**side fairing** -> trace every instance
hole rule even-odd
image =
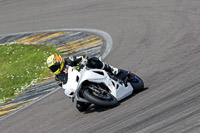
[[[132,86],[128,83],[128,84],[126,87],[125,85],[118,82],[110,78],[107,73],[103,70],[95,69],[91,69],[93,70],[86,71],[81,79],[81,83],[82,82],[86,80],[91,81],[89,82],[99,83],[103,83],[110,89],[110,93],[119,101],[131,94],[132,94],[133,90]]]
[[[78,101],[87,102],[86,100],[79,96],[79,93],[78,93],[82,87],[82,83],[86,82],[84,81],[95,83],[103,83],[109,89],[111,94],[119,101],[121,100],[132,93],[133,89],[131,85],[128,83],[127,87],[123,84],[110,78],[107,73],[103,70],[95,69],[91,69],[89,70],[83,69],[79,72],[76,70],[72,68],[69,68],[68,71],[68,81],[67,83],[63,85],[63,89],[65,89],[65,93],[68,97],[73,98],[75,97]]]
[[[87,80],[88,81],[95,83],[103,83],[110,89],[111,93],[115,98],[116,96],[116,90],[112,83],[110,78],[107,73],[103,70],[97,69],[90,69],[92,70],[85,71],[82,77],[80,82],[82,83]]]

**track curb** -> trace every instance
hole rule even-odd
[[[52,43],[52,46],[53,45],[60,49],[65,48],[67,51],[64,55],[70,55],[83,54],[84,52],[95,55],[95,56],[100,55],[100,54],[102,50],[102,45],[106,45],[104,50],[103,51],[102,58],[105,58],[109,53],[112,47],[113,42],[111,36],[107,33],[106,32],[94,29],[85,29],[81,28],[73,29],[69,28],[71,29],[59,29],[45,30],[41,30],[29,32],[23,32],[10,34],[0,35],[0,45],[2,45],[8,43],[13,43],[23,41],[27,44],[31,44],[33,43],[29,40],[36,40],[36,44],[40,44],[40,42],[44,42],[49,39],[51,43],[52,39],[47,37],[47,39],[41,34],[45,34],[56,39],[56,37],[58,37],[56,41],[54,40],[52,41],[59,42],[59,37],[65,40],[67,44],[60,43],[62,44],[56,43],[57,44]],[[13,103],[13,101],[7,103],[0,106],[0,120],[2,120],[22,110],[35,103],[40,101],[45,98],[54,93],[60,89],[60,87],[56,87],[55,82],[51,80],[51,81],[46,82],[45,82],[47,86],[43,86],[51,89],[49,89],[50,91],[39,97],[26,100],[27,101],[20,101],[16,103]],[[72,51],[68,51],[68,47],[70,43],[72,47],[75,43],[75,45],[80,45],[78,46],[82,49],[76,48],[80,50],[70,52]],[[41,88],[42,84],[37,84],[36,86],[32,87],[25,91]],[[66,37],[70,38],[70,37],[67,32],[72,33],[71,37],[75,37],[70,41],[69,42],[64,38]],[[83,37],[91,37],[89,41]],[[61,34],[57,36],[53,35],[57,33]],[[43,41],[37,42],[38,38]],[[50,87],[48,85],[49,82],[51,83]],[[29,36],[33,35],[34,37],[32,38]],[[46,43],[47,46],[50,43]],[[65,33],[65,32],[67,33],[65,37]],[[40,35],[42,37],[37,37]],[[46,91],[46,88],[43,89]],[[20,94],[19,98],[20,96],[23,98]],[[19,104],[22,106],[18,106]],[[77,36],[73,36],[76,35],[77,33]],[[3,115],[1,114],[6,113]],[[79,35],[80,33],[81,37]],[[17,105],[16,107],[15,104]]]

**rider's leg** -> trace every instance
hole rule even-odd
[[[112,66],[100,61],[98,58],[94,57],[88,59],[87,67],[92,68],[104,69],[106,71],[114,74],[117,75],[119,70],[116,68]]]
[[[89,103],[85,103],[77,101],[76,106],[77,109],[81,112],[86,111],[91,104]]]
[[[92,68],[102,69],[103,67],[103,63],[96,57],[92,57],[90,58],[89,58],[87,63],[87,67]]]
[[[111,74],[117,75],[119,72],[118,68],[116,68],[103,62],[104,64],[104,68],[102,68],[108,72],[113,73]]]

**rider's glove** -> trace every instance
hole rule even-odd
[[[57,83],[60,87],[62,87],[62,83],[56,76],[55,79]]]
[[[82,63],[80,64],[85,66],[87,64],[88,60],[85,58],[83,58],[81,62]]]
[[[119,71],[117,68],[113,67],[112,69],[112,73],[115,75],[116,75],[120,72]]]

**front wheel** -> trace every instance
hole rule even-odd
[[[98,89],[96,86],[96,88],[92,86],[93,88],[94,89],[86,88],[83,92],[83,97],[95,105],[103,107],[114,107],[118,105],[118,102],[116,98],[108,92],[104,90]]]

